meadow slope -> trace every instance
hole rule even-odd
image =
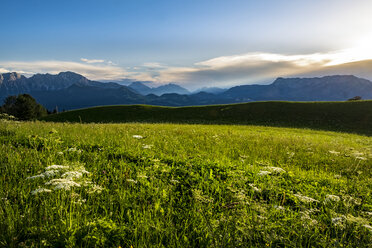
[[[90,108],[71,111],[48,116],[41,120],[59,122],[108,123],[139,122],[158,123],[178,123],[221,124],[244,124],[286,127],[296,127],[351,132],[368,135],[372,135],[372,101],[338,102],[273,102],[254,102],[242,104],[219,105],[188,107],[160,107],[144,105],[135,105],[107,106]]]
[[[223,125],[133,124],[79,124],[1,121],[0,126],[0,247],[264,247],[370,247],[372,239],[372,138],[352,134],[285,128]]]

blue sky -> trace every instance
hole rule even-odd
[[[276,76],[288,76],[301,74],[339,64],[369,59],[372,54],[372,49],[364,50],[372,40],[371,1],[322,0],[302,1],[274,0],[251,1],[247,0],[231,0],[227,1],[213,0],[171,0],[167,1],[153,0],[120,1],[116,0],[63,1],[39,0],[1,0],[0,28],[2,32],[0,43],[0,72],[18,71],[28,75],[35,73],[55,73],[66,70],[73,70],[90,78],[100,80],[117,80],[128,78],[153,81],[163,83],[176,81],[190,88],[209,85],[226,86],[237,84],[268,82]]]

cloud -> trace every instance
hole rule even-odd
[[[273,53],[250,53],[227,56],[222,56],[195,63],[190,66],[177,67],[155,62],[143,63],[142,65],[123,68],[109,61],[93,59],[91,60],[82,58],[81,62],[61,61],[33,61],[29,62],[9,61],[0,61],[0,72],[16,71],[27,76],[37,73],[50,73],[54,74],[64,71],[73,71],[83,75],[92,80],[102,80],[109,81],[120,80],[128,78],[141,81],[152,81],[157,84],[176,82],[190,89],[199,88],[205,86],[217,86],[224,87],[242,84],[263,83],[270,83],[277,77],[310,76],[317,76],[337,74],[352,74],[372,80],[372,72],[370,69],[372,65],[372,60],[368,60],[372,55],[372,49],[370,54],[366,49],[349,49],[340,51],[325,53],[301,54],[290,55]]]
[[[112,65],[102,64],[90,64],[77,62],[65,61],[57,61],[28,61],[24,62],[16,61],[0,61],[0,68],[5,71],[14,71],[30,76],[37,73],[47,73],[56,74],[62,71],[72,71],[81,74],[90,79],[95,80],[114,80],[126,78],[130,76],[130,73],[120,67]]]
[[[147,62],[149,63],[145,63],[141,66],[144,67],[150,70],[161,69],[167,68],[167,66],[163,64],[156,62]]]
[[[169,81],[182,82],[185,86],[194,87],[200,87],[200,84],[209,84],[218,86],[222,86],[263,82],[279,76],[287,76],[302,73],[321,68],[332,60],[324,54],[294,55],[288,55],[265,53],[251,53],[239,55],[219,57],[196,63],[191,67],[170,67],[159,71],[159,75],[154,78],[159,81]]]
[[[302,75],[314,75],[318,72],[322,74],[329,72],[339,72],[343,75],[341,67],[346,71],[354,72],[357,76],[360,71],[355,63],[364,59],[372,58],[372,54],[353,49],[349,49],[335,52],[292,55],[269,53],[251,53],[228,56],[223,56],[196,63],[192,66],[188,67],[170,67],[159,70],[158,75],[153,76],[154,80],[162,82],[172,81],[177,82],[181,82],[185,87],[197,88],[205,85],[222,86],[229,86],[241,84],[262,83],[270,83],[274,78],[279,77]],[[353,64],[353,69],[345,70],[347,69]],[[350,66],[342,66],[347,64],[350,64]],[[366,74],[364,69],[364,75]]]
[[[92,63],[104,63],[105,61],[106,60],[95,59],[91,59],[81,58],[80,60],[87,63],[91,64]],[[110,65],[110,61],[112,63],[110,60],[109,63]]]
[[[7,73],[10,71],[4,68],[0,68],[0,73]]]

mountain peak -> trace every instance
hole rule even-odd
[[[87,78],[81,75],[74,72],[68,71],[64,72],[60,72],[57,76],[63,78],[63,79],[74,80],[81,81],[79,80],[84,80],[84,81],[88,80]]]
[[[0,80],[3,81],[15,81],[22,78],[26,78],[24,76],[16,72],[11,72],[7,73],[4,73],[0,74]]]
[[[136,88],[140,87],[144,89],[150,89],[150,87],[149,87],[142,82],[140,81],[134,81],[136,82],[132,82],[128,87],[132,87],[130,88],[136,87]]]

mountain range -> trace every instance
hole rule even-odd
[[[150,87],[139,81],[135,81],[128,85],[128,87],[132,89],[138,93],[144,95],[153,94],[159,96],[169,93],[174,93],[182,95],[183,94],[190,94],[190,91],[176,84],[172,84],[172,83],[164,85],[162,85],[158,87]]]
[[[37,74],[28,78],[16,72],[0,74],[0,101],[4,100],[7,96],[27,93],[31,95],[40,103],[50,110],[58,107],[59,110],[65,110],[96,106],[105,105],[130,104],[144,104],[168,106],[185,106],[236,103],[242,102],[274,100],[303,101],[343,101],[356,96],[360,96],[364,99],[372,99],[372,81],[350,75],[341,75],[307,78],[279,78],[269,85],[246,85],[236,86],[229,89],[210,88],[192,93],[176,84],[169,84],[152,88],[141,82],[134,82],[127,86],[110,82],[104,83],[90,80],[74,72],[62,72],[56,75],[46,74]]]

